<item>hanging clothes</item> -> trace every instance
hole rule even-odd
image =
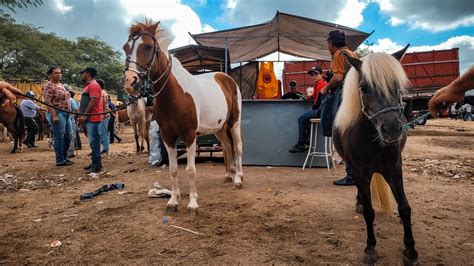
[[[274,98],[278,96],[278,81],[275,76],[273,62],[260,62],[259,72],[257,82],[257,86],[256,90],[258,99],[269,99]]]

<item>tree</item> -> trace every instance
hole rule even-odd
[[[26,8],[30,6],[37,7],[43,4],[43,0],[0,0],[0,7],[3,6],[15,13],[15,9],[18,8]],[[1,9],[0,9],[0,10],[4,11]]]
[[[124,67],[120,57],[120,53],[104,42],[97,37],[93,38],[80,37],[75,41],[71,41],[57,36],[53,33],[43,33],[38,28],[31,25],[17,24],[10,16],[0,16],[0,77],[7,79],[26,79],[41,80],[46,79],[46,71],[51,66],[59,66],[63,72],[63,82],[80,87],[82,86],[78,72],[88,66],[95,66],[98,70],[98,74],[97,78],[103,79],[106,83],[106,90],[119,92],[122,88],[120,80]]]

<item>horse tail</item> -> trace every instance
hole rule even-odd
[[[16,138],[20,139],[18,140],[22,142],[25,136],[25,123],[24,116],[20,108],[16,106],[15,105],[16,113],[14,124],[14,126],[16,133]]]
[[[390,190],[389,186],[382,175],[378,173],[373,173],[372,180],[370,186],[371,193],[371,197],[373,206],[377,206],[382,212],[387,213],[392,212],[393,209],[390,198]]]

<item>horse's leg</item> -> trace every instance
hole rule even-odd
[[[363,260],[363,264],[373,264],[377,261],[376,249],[375,251],[376,241],[373,224],[375,215],[372,205],[371,199],[370,184],[372,173],[365,171],[361,174],[360,171],[354,171],[354,180],[357,186],[359,194],[361,198],[363,206],[363,213],[366,224],[367,236],[366,247],[364,251],[365,254]]]
[[[195,180],[196,176],[195,158],[196,146],[196,138],[193,143],[188,147],[187,148],[187,163],[186,172],[188,176],[189,180],[190,191],[189,195],[190,199],[189,203],[187,207],[188,211],[188,214],[192,215],[196,213],[197,213],[199,207],[197,203],[197,198],[198,198]]]
[[[398,211],[403,223],[404,231],[404,243],[406,248],[403,252],[405,264],[415,264],[418,258],[418,254],[415,248],[415,243],[412,232],[411,219],[411,207],[410,207],[404,191],[403,182],[402,168],[401,164],[400,164],[387,171],[383,175],[388,183],[397,202],[398,206]]]
[[[232,137],[232,149],[234,153],[235,167],[236,172],[234,180],[234,185],[237,189],[242,187],[243,178],[242,157],[242,150],[241,127],[240,120],[232,127],[231,131]]]
[[[139,142],[138,137],[139,139],[138,130],[138,125],[137,123],[133,123],[132,125],[133,127],[135,140],[136,142],[136,152],[139,153],[140,153],[140,149]]]
[[[172,182],[172,195],[170,199],[167,203],[167,208],[166,212],[169,213],[173,212],[177,212],[179,203],[180,196],[180,192],[178,176],[177,169],[178,171],[177,156],[177,150],[175,145],[174,143],[172,147],[168,146],[165,142],[165,146],[166,148],[168,153],[169,163],[169,171]]]
[[[145,139],[147,135],[146,128],[146,121],[144,117],[142,119],[141,117],[139,124],[138,122],[138,127],[140,134],[141,138],[140,139],[140,148],[141,152],[144,152],[144,147]]]
[[[234,180],[235,172],[235,167],[233,158],[233,154],[231,140],[229,136],[227,135],[227,131],[224,129],[215,133],[216,136],[221,143],[224,154],[224,159],[226,167],[226,172],[224,178],[224,183],[232,182]]]

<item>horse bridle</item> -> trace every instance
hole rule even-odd
[[[387,107],[374,113],[372,115],[368,113],[365,107],[363,99],[363,92],[360,86],[359,87],[359,91],[360,99],[362,107],[362,112],[368,120],[372,122],[372,123],[376,122],[373,120],[375,119],[382,114],[390,112],[395,111],[399,112],[400,117],[402,116],[403,112],[402,113],[403,107],[403,103],[402,98],[400,92],[398,92],[400,102],[397,106],[393,106]]]
[[[161,93],[168,81],[171,73],[172,64],[172,60],[171,55],[169,55],[167,67],[163,72],[155,81],[150,78],[150,72],[156,57],[159,66],[159,56],[162,51],[157,44],[156,38],[151,34],[147,32],[142,31],[129,36],[132,40],[132,45],[130,51],[134,49],[136,42],[141,36],[146,35],[152,38],[153,42],[153,52],[149,61],[147,65],[143,65],[135,61],[131,60],[131,54],[127,55],[126,60],[126,65],[124,71],[131,71],[137,73],[140,79],[142,79],[144,82],[140,89],[140,95],[145,96],[150,95],[153,97],[157,97]],[[157,92],[151,95],[153,86],[154,85],[164,78],[166,74],[168,74],[162,85]],[[133,63],[143,69],[143,71],[140,71],[137,69],[129,67],[130,63]],[[137,87],[139,84],[137,82]]]

